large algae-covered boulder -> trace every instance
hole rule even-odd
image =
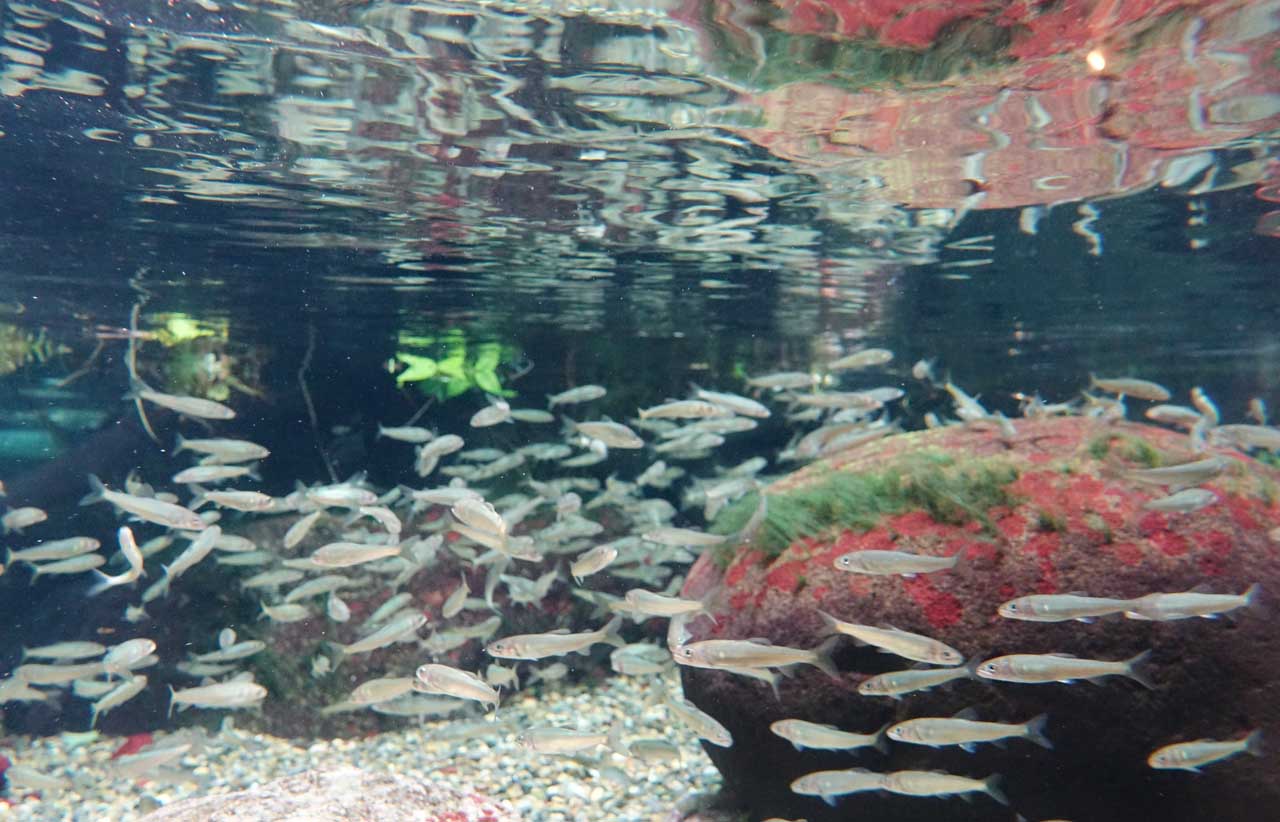
[[[1125,660],[1151,649],[1145,669],[1155,689],[1122,677],[1070,683],[1020,684],[966,678],[898,699],[860,695],[856,688],[871,675],[912,667],[908,661],[844,639],[835,657],[838,680],[807,667],[781,682],[779,701],[757,680],[699,668],[682,668],[686,696],[728,726],[736,741],[732,748],[707,747],[731,794],[756,816],[803,816],[813,822],[829,820],[976,820],[1064,818],[1093,820],[1258,820],[1261,808],[1280,807],[1280,772],[1276,755],[1236,757],[1197,774],[1149,768],[1148,753],[1168,743],[1205,738],[1234,739],[1255,727],[1280,740],[1280,643],[1267,593],[1280,591],[1280,473],[1238,452],[1216,451],[1226,468],[1204,483],[1218,501],[1197,511],[1164,513],[1146,507],[1170,489],[1141,481],[1141,469],[1203,459],[1183,434],[1145,425],[1074,418],[1017,421],[1014,437],[991,426],[954,427],[889,437],[798,472],[767,489],[768,517],[752,542],[701,557],[686,581],[684,596],[710,597],[712,616],[692,625],[693,638],[767,638],[778,645],[816,647],[826,632],[820,610],[848,622],[890,626],[936,638],[975,660],[1013,653],[1070,654],[1089,659]],[[1004,748],[984,744],[975,752],[892,743],[888,753],[797,751],[768,729],[779,718],[799,718],[864,733],[907,718],[950,716],[968,707],[989,721],[1022,722],[1047,712],[1051,751],[1014,739]],[[1022,595],[1077,592],[1128,599],[1154,592],[1201,590],[1237,594],[1256,582],[1262,588],[1256,604],[1220,619],[1145,621],[1113,615],[1090,622],[1024,622],[998,616],[1000,603]],[[854,767],[877,771],[936,770],[980,778],[1002,773],[1011,809],[978,794],[972,803],[871,792],[848,796],[834,809],[790,791],[790,782],[806,772]],[[832,564],[842,554],[869,548],[962,557],[955,569],[907,577],[848,574]],[[747,499],[716,524],[726,532],[738,526],[757,505]]]

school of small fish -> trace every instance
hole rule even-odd
[[[710,603],[680,598],[678,569],[730,538],[675,524],[679,512],[659,493],[684,480],[683,504],[710,519],[729,502],[758,493],[758,512],[736,538],[747,539],[766,517],[762,456],[698,478],[668,463],[708,458],[734,433],[752,429],[784,402],[791,422],[819,424],[792,439],[777,461],[816,460],[898,430],[888,407],[906,394],[897,386],[840,390],[841,379],[872,373],[893,361],[891,351],[867,347],[842,355],[815,372],[779,372],[746,379],[754,397],[693,387],[689,396],[644,408],[624,423],[591,412],[609,393],[602,385],[581,385],[547,397],[547,407],[563,414],[560,436],[511,449],[468,448],[463,436],[410,425],[379,425],[377,436],[404,445],[418,483],[379,493],[362,478],[300,487],[282,498],[243,488],[209,489],[206,485],[251,479],[267,448],[235,438],[178,439],[173,452],[199,454],[201,460],[171,478],[184,492],[158,491],[131,473],[115,488],[91,475],[85,504],[106,503],[133,521],[116,534],[123,571],[107,575],[98,539],[75,535],[8,550],[5,568],[28,563],[36,576],[95,574],[87,597],[118,587],[137,593],[123,615],[130,624],[145,624],[148,603],[174,594],[183,574],[212,557],[257,603],[263,619],[279,623],[353,619],[343,593],[385,587],[390,595],[362,624],[359,638],[315,657],[312,672],[322,676],[350,657],[399,643],[415,643],[425,658],[415,670],[359,682],[346,698],[316,711],[367,710],[402,716],[445,712],[469,701],[497,712],[504,690],[519,687],[522,664],[528,681],[555,681],[570,670],[559,658],[608,644],[612,670],[624,675],[658,674],[674,663],[759,679],[776,688],[779,673],[803,665],[839,676],[830,655],[844,637],[924,666],[866,677],[857,688],[860,696],[899,698],[962,678],[1027,684],[1125,677],[1154,688],[1144,669],[1149,651],[1125,660],[1090,660],[1065,655],[1013,653],[966,663],[966,654],[927,636],[818,613],[830,635],[814,648],[790,648],[756,640],[690,640],[688,623],[708,615]],[[1259,418],[1256,425],[1220,425],[1217,409],[1201,388],[1192,391],[1192,407],[1166,405],[1170,391],[1145,379],[1092,377],[1090,388],[1115,398],[1086,393],[1083,407],[1023,397],[1024,417],[1071,413],[1122,420],[1126,397],[1153,403],[1148,418],[1186,430],[1203,458],[1181,465],[1128,471],[1129,479],[1169,492],[1146,507],[1175,514],[1213,505],[1218,497],[1200,485],[1226,471],[1231,461],[1211,448],[1280,450],[1280,431]],[[142,671],[160,665],[153,640],[141,636],[110,645],[72,639],[26,650],[24,662],[0,682],[0,702],[58,699],[57,688],[90,702],[90,725],[153,685]],[[862,733],[793,717],[773,723],[771,731],[802,749],[854,751],[900,744],[963,747],[1018,738],[1051,749],[1044,715],[1014,722],[982,721],[965,711],[953,717],[916,717]],[[1020,596],[999,606],[999,617],[1038,622],[1089,621],[1110,615],[1159,622],[1215,617],[1251,606],[1260,594],[1257,584],[1242,593],[1154,592],[1126,600],[1078,594]],[[169,709],[248,710],[263,704],[269,691],[238,665],[269,647],[227,628],[206,648],[193,648],[187,659],[162,661],[194,686],[169,689]],[[791,788],[834,804],[837,797],[867,790],[930,798],[981,793],[1007,804],[997,776],[981,779],[930,771],[875,772],[855,768],[805,774]],[[623,740],[620,728],[550,728],[519,728],[519,744],[538,754],[572,754],[604,747],[615,755],[653,762],[670,755],[662,740]],[[508,606],[541,602],[557,584],[595,605],[601,618],[592,630],[512,634],[496,594],[505,587]],[[841,555],[833,567],[851,574],[916,576],[954,570],[960,558],[865,550]],[[1195,770],[1243,752],[1260,755],[1260,736],[1256,730],[1239,740],[1174,742],[1150,754],[1151,768]],[[468,565],[434,621],[402,587],[446,549]],[[1016,432],[1017,421],[989,411],[957,385],[935,379],[932,360],[913,366],[912,377],[951,395],[957,422],[926,416],[926,424],[996,425],[1004,437]],[[129,397],[206,424],[237,419],[233,408],[206,399],[165,394],[139,384]],[[491,395],[468,427],[546,426],[556,417]],[[614,449],[648,449],[657,458],[631,480],[573,475],[572,470],[606,461]],[[281,515],[296,518],[278,546],[260,545],[223,530],[222,522]],[[669,702],[669,714],[714,746],[735,743],[725,726],[686,700]],[[463,670],[433,660],[474,640],[496,661],[481,672]],[[624,620],[669,619],[666,646],[625,641]],[[49,520],[39,508],[18,507],[0,517],[5,532],[20,534]],[[606,505],[623,514],[629,534],[600,543],[603,526],[589,515]],[[635,583],[622,598],[590,587],[598,573]],[[519,476],[525,489],[490,498],[485,482]],[[341,538],[307,547],[321,522]],[[475,610],[493,613],[480,623],[457,619]],[[41,785],[41,774],[18,772],[28,785]],[[561,476],[533,479],[543,463]],[[430,484],[433,474],[451,477],[447,484]]]

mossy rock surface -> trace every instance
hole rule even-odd
[[[1280,640],[1274,629],[1271,600],[1280,589],[1280,545],[1268,535],[1280,525],[1280,472],[1237,452],[1217,451],[1230,462],[1226,471],[1204,485],[1220,497],[1218,503],[1194,513],[1160,514],[1143,507],[1168,490],[1135,482],[1129,471],[1198,460],[1185,434],[1146,425],[1068,418],[1016,422],[1017,436],[1005,440],[992,426],[957,427],[892,436],[798,471],[766,489],[770,515],[753,542],[702,556],[689,575],[683,595],[712,598],[714,619],[693,624],[694,639],[762,637],[784,646],[814,647],[824,638],[819,609],[846,621],[892,626],[934,637],[977,659],[1012,653],[1065,653],[1116,661],[1152,649],[1153,692],[1120,677],[1090,683],[1029,685],[964,680],[897,700],[859,696],[856,686],[870,675],[910,667],[910,662],[843,640],[836,656],[839,680],[806,667],[780,682],[780,703],[758,681],[694,668],[681,669],[688,698],[726,724],[736,738],[733,748],[707,747],[732,793],[756,816],[803,816],[813,822],[856,818],[868,820],[987,820],[1055,818],[1126,821],[1136,818],[1254,820],[1258,808],[1280,804],[1280,769],[1275,756],[1237,758],[1194,774],[1149,769],[1145,757],[1163,744],[1200,738],[1230,739],[1260,726],[1270,738],[1280,738]],[[893,743],[889,755],[798,752],[768,729],[777,718],[802,718],[864,733],[906,718],[950,715],[969,706],[989,721],[1020,722],[1047,711],[1052,752],[1015,739],[1007,749],[982,745],[976,754]],[[1227,618],[1156,623],[1111,616],[1094,622],[1035,623],[1002,619],[996,609],[1008,599],[1027,594],[1079,592],[1124,598],[1203,587],[1217,593],[1238,593],[1257,581],[1263,588],[1260,605]],[[834,809],[789,791],[790,781],[807,772],[851,767],[877,770],[936,769],[970,776],[1005,775],[1013,811],[979,796],[973,804],[872,794],[849,796]],[[834,568],[835,557],[862,548],[962,556],[958,569],[911,578],[853,575]]]

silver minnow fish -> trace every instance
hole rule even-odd
[[[1185,770],[1199,773],[1201,767],[1221,761],[1241,753],[1247,753],[1256,757],[1263,757],[1261,729],[1255,729],[1242,739],[1226,741],[1218,741],[1207,739],[1172,744],[1161,747],[1150,754],[1147,761],[1150,767],[1157,769],[1174,769]]]
[[[587,402],[604,397],[608,391],[603,387],[598,385],[583,385],[552,395],[548,395],[548,407],[553,408],[558,405]]]
[[[576,422],[566,419],[566,424],[580,433],[594,440],[598,440],[610,448],[629,449],[639,449],[644,447],[644,441],[631,429],[625,425],[607,420]]]
[[[672,711],[701,738],[720,747],[730,747],[734,744],[731,733],[718,721],[686,699],[673,699],[667,702]]]
[[[416,682],[413,690],[418,692],[444,695],[493,705],[496,710],[499,702],[499,693],[477,675],[442,664],[431,663],[420,666],[415,672]]]
[[[887,696],[897,700],[906,694],[929,689],[957,679],[972,678],[976,675],[973,666],[926,669],[910,669],[885,673],[870,677],[859,684],[858,689],[859,694],[867,696]]]
[[[44,522],[48,519],[48,513],[39,508],[28,506],[13,509],[5,513],[0,519],[4,533],[19,532],[28,527]]]
[[[885,790],[884,775],[860,768],[820,771],[805,774],[792,782],[790,786],[792,792],[800,795],[817,796],[829,805],[836,806],[836,797],[862,792]]]
[[[1164,497],[1156,498],[1144,504],[1143,509],[1167,513],[1187,513],[1202,509],[1217,502],[1218,498],[1214,492],[1201,488],[1188,488]]]
[[[1014,599],[1004,603],[998,608],[999,615],[1004,618],[1040,622],[1059,622],[1073,620],[1089,623],[1093,618],[1125,612],[1131,605],[1130,600],[1086,596],[1074,594],[1057,595],[1030,595]]]
[[[1253,605],[1261,589],[1258,583],[1254,583],[1243,593],[1238,595],[1205,593],[1193,591],[1181,593],[1153,593],[1131,601],[1124,615],[1131,619],[1170,621],[1195,617],[1213,618],[1223,613]]]
[[[1047,654],[1022,654],[1002,656],[985,661],[978,666],[977,675],[982,678],[1009,682],[1024,683],[1073,682],[1080,679],[1094,680],[1107,676],[1116,675],[1128,677],[1150,689],[1154,689],[1155,685],[1141,669],[1152,653],[1148,650],[1127,660],[1119,661],[1109,661],[1082,659],[1070,656]]]
[[[579,753],[604,745],[623,755],[629,755],[629,750],[621,738],[621,727],[615,727],[607,733],[595,733],[578,731],[573,729],[556,727],[529,728],[516,737],[517,743],[526,749],[545,754],[566,754]]]
[[[227,463],[245,462],[264,459],[270,455],[270,451],[265,447],[249,441],[230,439],[186,439],[179,434],[176,439],[173,455],[188,450],[194,451],[208,455],[212,462]]]
[[[1170,399],[1171,395],[1168,389],[1154,382],[1133,378],[1100,378],[1090,375],[1090,387],[1108,393],[1116,394],[1143,400],[1163,403]]]
[[[618,556],[618,550],[614,545],[604,544],[591,549],[577,556],[569,568],[571,575],[576,583],[581,585],[583,579],[602,570],[611,564]]]
[[[720,405],[701,399],[675,400],[639,410],[639,418],[643,420],[648,419],[701,419],[728,416],[734,413]]]
[[[202,530],[206,528],[206,523],[198,514],[184,507],[149,497],[141,497],[110,490],[94,475],[89,475],[89,481],[92,489],[91,493],[81,500],[80,505],[93,504],[104,500],[129,513],[143,520],[171,528],[183,530]]]
[[[1197,485],[1221,474],[1231,464],[1228,459],[1216,456],[1172,466],[1128,471],[1125,476],[1132,480],[1148,484],[1180,487]]]
[[[197,397],[167,394],[140,385],[134,393],[139,398],[186,416],[205,419],[227,420],[235,418],[235,411],[222,403]]]
[[[710,391],[694,386],[694,395],[699,399],[707,401],[720,406],[732,412],[743,416],[761,419],[771,417],[771,412],[767,407],[755,400],[730,393]]]
[[[372,634],[348,645],[339,646],[344,654],[349,655],[371,651],[394,643],[412,634],[426,624],[428,618],[420,612],[413,611],[393,620]]]
[[[1047,723],[1047,714],[1041,714],[1024,723],[1017,724],[976,721],[976,710],[967,709],[950,718],[917,718],[898,723],[887,729],[887,737],[895,741],[934,747],[956,745],[969,752],[974,752],[977,743],[994,742],[1012,737],[1024,738],[1047,749],[1052,749],[1053,745],[1044,734],[1044,727]]]
[[[267,695],[267,689],[258,683],[243,681],[227,682],[185,689],[177,691],[170,687],[171,697],[169,711],[171,716],[175,705],[192,706],[207,708],[236,708],[252,706],[262,701]]]
[[[889,726],[885,726],[870,734],[863,734],[841,730],[831,725],[815,723],[797,719],[786,719],[773,722],[770,726],[771,731],[776,735],[791,742],[797,750],[811,749],[832,750],[849,750],[864,747],[874,747],[882,752],[888,750],[884,735]]]
[[[875,575],[901,575],[911,577],[919,574],[954,569],[959,562],[962,555],[958,552],[948,557],[913,554],[908,552],[885,550],[864,550],[850,552],[837,557],[833,563],[834,568],[848,572]]]
[[[936,797],[979,792],[984,793],[1003,805],[1009,805],[1009,800],[999,788],[1000,779],[999,775],[993,775],[984,780],[979,780],[940,772],[907,770],[884,774],[883,789],[898,794],[923,797]]]
[[[318,566],[329,568],[347,567],[399,555],[401,550],[399,545],[370,545],[348,542],[334,542],[321,547],[310,556],[311,561]]]
[[[890,627],[876,627],[840,621],[831,615],[818,611],[830,632],[851,636],[858,641],[904,658],[926,663],[950,666],[961,665],[965,658],[959,651],[931,638]]]
[[[837,641],[833,636],[816,648],[807,650],[774,645],[748,640],[705,640],[681,645],[672,651],[672,657],[678,664],[711,669],[754,669],[784,667],[799,664],[813,665],[834,678],[839,674],[829,656]]]
[[[620,647],[626,644],[617,633],[622,623],[622,617],[616,616],[598,631],[575,633],[565,631],[537,634],[517,635],[497,640],[486,646],[485,650],[492,656],[500,658],[532,660],[583,651],[598,643],[607,643]]]

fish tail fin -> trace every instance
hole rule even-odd
[[[619,631],[624,621],[622,615],[615,615],[601,630],[601,641],[611,644],[617,647],[624,647],[627,643],[621,636]]]
[[[175,704],[175,692],[173,687],[169,684],[168,689],[170,698],[168,708],[167,717],[171,720]]]
[[[1024,725],[1026,738],[1030,741],[1044,748],[1051,750],[1054,748],[1053,743],[1047,737],[1044,732],[1048,719],[1048,713],[1043,713],[1027,721]]]
[[[967,672],[969,679],[979,679],[978,672],[978,668],[984,660],[981,655],[976,655],[964,663],[963,667]]]
[[[1261,757],[1265,755],[1263,747],[1262,729],[1259,728],[1252,731],[1245,739],[1245,752],[1256,757]]]
[[[173,449],[173,456],[187,449],[187,440],[178,432],[175,437],[175,443]]]
[[[1003,805],[1007,806],[1011,805],[1009,799],[1002,789],[1003,777],[999,774],[993,774],[983,781],[984,788],[983,789],[991,798]]]
[[[839,643],[839,635],[829,637],[813,650],[812,664],[832,678],[839,678],[839,673],[832,659],[832,654],[835,648]]]
[[[1258,602],[1258,598],[1261,591],[1261,584],[1255,582],[1243,593],[1244,601],[1245,608],[1255,606]]]
[[[86,594],[86,597],[91,598],[113,586],[113,579],[102,571],[94,569],[94,573],[96,581]]]
[[[79,501],[79,506],[86,506],[100,502],[105,499],[106,488],[100,479],[95,474],[88,474],[88,480],[90,485],[91,491]]]
[[[887,756],[889,753],[889,740],[887,736],[888,729],[893,726],[894,722],[890,721],[877,730],[875,735],[876,739],[872,746],[874,749]]]
[[[951,563],[946,570],[954,570],[962,564],[965,554],[964,550],[959,550],[951,555]]]
[[[1157,686],[1150,678],[1145,668],[1149,663],[1152,651],[1148,649],[1126,661],[1124,674],[1148,689],[1155,690]]]
[[[99,711],[97,703],[94,703],[91,707],[91,712],[90,731],[95,728],[97,719],[99,716]]]
[[[831,615],[819,609],[817,612],[821,618],[825,629],[828,634],[838,634],[840,621]]]
[[[625,757],[631,757],[631,750],[622,737],[623,727],[621,723],[617,723],[611,728],[608,733],[606,744],[613,751]]]

